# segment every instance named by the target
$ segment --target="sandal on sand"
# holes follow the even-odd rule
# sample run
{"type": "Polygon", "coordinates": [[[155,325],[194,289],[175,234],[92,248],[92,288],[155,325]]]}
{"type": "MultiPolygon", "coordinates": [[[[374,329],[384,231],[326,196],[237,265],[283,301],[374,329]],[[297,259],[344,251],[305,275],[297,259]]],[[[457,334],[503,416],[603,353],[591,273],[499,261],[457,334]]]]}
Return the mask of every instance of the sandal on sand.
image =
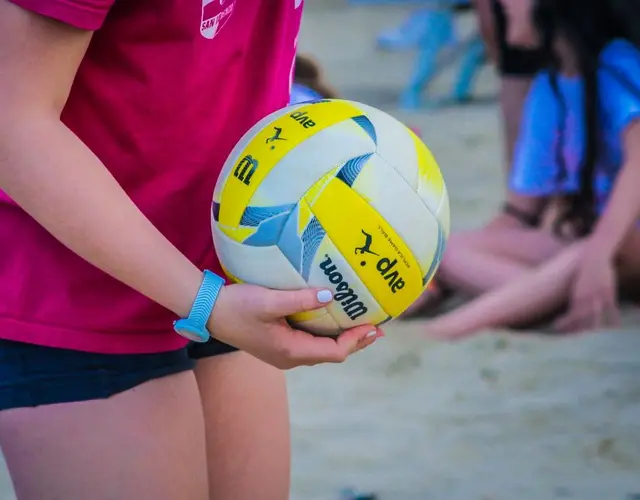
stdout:
{"type": "Polygon", "coordinates": [[[408,319],[428,316],[432,314],[447,300],[453,295],[453,291],[443,285],[435,277],[429,284],[423,293],[400,317],[402,319],[408,319]]]}

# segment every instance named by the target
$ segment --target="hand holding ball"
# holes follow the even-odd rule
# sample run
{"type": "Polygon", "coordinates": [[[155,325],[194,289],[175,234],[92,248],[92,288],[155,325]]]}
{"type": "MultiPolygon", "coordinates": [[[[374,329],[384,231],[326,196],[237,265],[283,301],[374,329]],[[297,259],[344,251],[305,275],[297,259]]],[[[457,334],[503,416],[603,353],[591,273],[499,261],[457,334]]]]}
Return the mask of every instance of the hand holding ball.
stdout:
{"type": "Polygon", "coordinates": [[[418,298],[435,273],[441,259],[449,231],[449,202],[445,184],[435,160],[427,148],[413,132],[388,114],[363,104],[340,100],[323,100],[288,107],[267,116],[245,134],[227,160],[215,189],[212,207],[212,227],[216,252],[231,281],[249,283],[280,290],[292,290],[315,287],[333,290],[334,300],[324,308],[291,316],[289,321],[300,329],[320,335],[335,335],[346,329],[363,324],[380,325],[400,315],[418,298]]]}

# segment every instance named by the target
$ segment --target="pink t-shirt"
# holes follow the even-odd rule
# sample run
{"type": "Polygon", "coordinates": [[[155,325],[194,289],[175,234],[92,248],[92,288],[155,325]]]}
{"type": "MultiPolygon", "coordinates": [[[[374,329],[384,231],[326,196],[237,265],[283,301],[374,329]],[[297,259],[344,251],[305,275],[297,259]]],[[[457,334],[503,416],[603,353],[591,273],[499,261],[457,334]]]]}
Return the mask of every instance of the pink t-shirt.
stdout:
{"type": "MultiPolygon", "coordinates": [[[[265,115],[287,104],[303,0],[10,0],[21,7],[74,26],[96,32],[75,81],[62,119],[104,163],[146,216],[196,265],[221,273],[213,251],[209,217],[213,189],[224,160],[244,132],[265,115]]],[[[90,265],[65,248],[0,191],[0,338],[49,346],[104,353],[147,353],[178,349],[186,344],[171,328],[175,315],[90,265]]]]}

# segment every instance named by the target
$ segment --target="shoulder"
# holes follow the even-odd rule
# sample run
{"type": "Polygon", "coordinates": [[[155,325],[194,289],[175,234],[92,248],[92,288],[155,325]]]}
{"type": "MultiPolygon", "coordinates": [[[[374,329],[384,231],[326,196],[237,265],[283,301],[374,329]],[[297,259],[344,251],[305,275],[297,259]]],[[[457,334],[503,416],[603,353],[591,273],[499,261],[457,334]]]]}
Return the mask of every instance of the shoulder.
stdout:
{"type": "Polygon", "coordinates": [[[609,43],[602,51],[600,55],[600,77],[605,83],[617,77],[629,78],[635,81],[640,80],[640,48],[628,41],[623,39],[616,39],[609,43]]]}
{"type": "Polygon", "coordinates": [[[554,97],[554,93],[550,73],[547,71],[541,71],[534,77],[529,90],[527,98],[527,106],[532,107],[543,102],[548,101],[554,97]]]}
{"type": "Polygon", "coordinates": [[[600,55],[600,67],[598,76],[600,88],[600,98],[605,116],[609,118],[610,126],[621,130],[640,115],[640,49],[635,45],[625,40],[615,40],[608,44],[600,55]]]}
{"type": "Polygon", "coordinates": [[[602,51],[600,57],[602,62],[617,62],[627,60],[637,60],[640,56],[640,48],[633,43],[625,39],[615,39],[607,44],[602,51]]]}
{"type": "Polygon", "coordinates": [[[305,85],[294,83],[291,89],[290,104],[294,104],[321,99],[322,97],[320,94],[305,85]]]}
{"type": "MultiPolygon", "coordinates": [[[[547,123],[552,120],[557,110],[558,96],[552,82],[551,74],[545,70],[536,75],[531,84],[525,103],[523,111],[524,115],[524,120],[537,125],[537,129],[543,123],[547,123]]],[[[562,90],[559,86],[558,91],[562,94],[562,90]]]]}

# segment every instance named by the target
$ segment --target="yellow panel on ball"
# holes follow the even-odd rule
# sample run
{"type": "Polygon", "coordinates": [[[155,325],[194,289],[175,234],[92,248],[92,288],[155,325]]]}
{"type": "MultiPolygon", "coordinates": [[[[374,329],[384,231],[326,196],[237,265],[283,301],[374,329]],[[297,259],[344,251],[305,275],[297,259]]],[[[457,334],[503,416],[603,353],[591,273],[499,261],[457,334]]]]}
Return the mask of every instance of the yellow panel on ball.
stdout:
{"type": "Polygon", "coordinates": [[[408,131],[413,139],[417,157],[417,165],[420,179],[432,189],[439,199],[442,197],[445,186],[443,178],[439,167],[433,155],[421,139],[412,131],[409,128],[408,131]]]}
{"type": "Polygon", "coordinates": [[[313,212],[329,237],[375,299],[389,316],[396,317],[406,310],[419,296],[423,290],[422,274],[419,266],[411,251],[388,223],[364,200],[352,189],[337,177],[325,185],[320,195],[312,199],[304,198],[310,205],[313,212]]]}
{"type": "Polygon", "coordinates": [[[239,234],[234,234],[233,229],[238,226],[245,210],[258,187],[268,174],[285,156],[308,138],[320,131],[347,119],[362,115],[362,111],[347,101],[319,101],[296,109],[290,113],[276,119],[257,133],[240,154],[223,187],[220,197],[219,223],[222,231],[237,241],[242,241],[239,234]]]}

